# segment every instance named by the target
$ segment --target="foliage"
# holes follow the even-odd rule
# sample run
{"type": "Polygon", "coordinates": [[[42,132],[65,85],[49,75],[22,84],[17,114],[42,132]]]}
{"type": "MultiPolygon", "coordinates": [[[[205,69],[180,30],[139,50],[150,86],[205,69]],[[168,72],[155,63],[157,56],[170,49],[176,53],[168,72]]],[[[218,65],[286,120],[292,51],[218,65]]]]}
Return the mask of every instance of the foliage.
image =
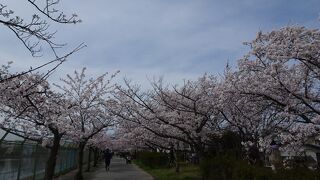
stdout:
{"type": "Polygon", "coordinates": [[[142,152],[137,152],[136,157],[137,161],[146,166],[150,168],[159,168],[168,167],[169,163],[169,161],[168,154],[164,153],[153,152],[145,151],[140,151],[142,152]]]}
{"type": "Polygon", "coordinates": [[[236,158],[241,159],[244,155],[243,146],[242,148],[241,141],[242,140],[241,137],[236,133],[231,131],[227,131],[222,134],[218,136],[211,136],[209,137],[210,139],[206,152],[205,156],[208,157],[213,157],[222,153],[227,154],[233,154],[236,158]]]}
{"type": "Polygon", "coordinates": [[[222,136],[216,137],[212,137],[212,141],[215,143],[210,146],[205,157],[201,160],[200,167],[201,173],[204,179],[231,180],[267,180],[290,179],[294,180],[303,179],[314,179],[319,177],[318,171],[313,171],[306,168],[299,167],[295,167],[291,169],[277,169],[277,171],[274,171],[270,168],[265,167],[256,163],[254,164],[249,164],[250,160],[241,146],[241,140],[238,135],[232,132],[225,132],[222,136]]]}
{"type": "Polygon", "coordinates": [[[277,180],[281,179],[292,180],[312,180],[320,178],[318,171],[313,171],[309,169],[305,168],[284,169],[280,169],[275,172],[269,168],[250,165],[247,161],[235,158],[234,156],[226,154],[212,158],[205,159],[200,166],[201,172],[204,178],[204,179],[221,180],[277,180]]]}

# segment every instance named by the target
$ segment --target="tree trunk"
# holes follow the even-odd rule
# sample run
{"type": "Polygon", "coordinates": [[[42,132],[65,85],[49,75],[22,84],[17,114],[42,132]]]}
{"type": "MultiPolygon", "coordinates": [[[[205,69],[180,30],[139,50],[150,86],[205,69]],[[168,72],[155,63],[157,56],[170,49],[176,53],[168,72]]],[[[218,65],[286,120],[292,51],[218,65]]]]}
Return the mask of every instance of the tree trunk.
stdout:
{"type": "Polygon", "coordinates": [[[51,148],[50,152],[49,157],[46,163],[45,174],[44,180],[52,180],[54,176],[54,173],[56,162],[57,157],[60,145],[60,141],[62,136],[58,134],[54,134],[53,145],[51,148]]]}
{"type": "Polygon", "coordinates": [[[87,166],[87,170],[85,171],[89,172],[90,171],[91,161],[92,148],[90,146],[89,149],[88,161],[87,164],[88,162],[87,166]]]}
{"type": "Polygon", "coordinates": [[[178,156],[177,151],[173,148],[175,163],[175,172],[178,173],[180,172],[180,166],[178,156]]]}
{"type": "Polygon", "coordinates": [[[77,165],[78,170],[75,176],[75,180],[83,180],[83,175],[82,171],[83,167],[83,160],[84,148],[86,143],[84,142],[80,142],[79,146],[78,157],[78,167],[77,165]]]}
{"type": "Polygon", "coordinates": [[[253,145],[255,146],[251,146],[249,149],[248,155],[250,164],[259,166],[263,166],[264,162],[263,163],[263,158],[261,157],[264,157],[262,153],[260,152],[258,147],[256,146],[258,145],[253,145]]]}
{"type": "Polygon", "coordinates": [[[96,148],[94,148],[94,163],[93,167],[97,167],[99,155],[98,154],[98,149],[96,148]]]}
{"type": "Polygon", "coordinates": [[[175,159],[175,172],[177,173],[181,172],[180,171],[179,156],[177,151],[180,149],[179,146],[179,141],[175,142],[177,143],[177,149],[176,149],[173,147],[175,159]]]}

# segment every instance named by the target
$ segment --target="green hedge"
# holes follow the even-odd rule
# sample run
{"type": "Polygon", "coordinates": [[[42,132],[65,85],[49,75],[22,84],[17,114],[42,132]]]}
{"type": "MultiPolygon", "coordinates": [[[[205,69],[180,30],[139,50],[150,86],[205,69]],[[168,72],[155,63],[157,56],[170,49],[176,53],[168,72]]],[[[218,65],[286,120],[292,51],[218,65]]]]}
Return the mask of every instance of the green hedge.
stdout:
{"type": "Polygon", "coordinates": [[[136,160],[143,164],[144,165],[151,168],[156,168],[167,167],[169,164],[169,159],[167,154],[163,153],[153,152],[144,151],[142,152],[137,152],[136,156],[136,160]]]}
{"type": "Polygon", "coordinates": [[[264,167],[260,167],[249,165],[247,161],[237,159],[229,155],[223,155],[203,160],[200,166],[202,174],[204,179],[213,180],[311,180],[320,179],[318,171],[313,171],[306,168],[285,169],[281,169],[276,172],[273,171],[269,168],[264,167]]]}

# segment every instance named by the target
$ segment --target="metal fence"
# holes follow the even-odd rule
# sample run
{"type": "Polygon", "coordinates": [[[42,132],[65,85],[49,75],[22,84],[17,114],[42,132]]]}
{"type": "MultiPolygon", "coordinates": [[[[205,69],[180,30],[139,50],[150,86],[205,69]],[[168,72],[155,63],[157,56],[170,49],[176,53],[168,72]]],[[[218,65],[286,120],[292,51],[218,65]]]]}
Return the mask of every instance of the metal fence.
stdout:
{"type": "MultiPolygon", "coordinates": [[[[2,140],[0,143],[0,180],[13,180],[20,179],[35,180],[44,178],[45,165],[49,154],[49,149],[43,147],[37,143],[23,140],[24,141],[12,141],[2,140]]],[[[59,153],[57,159],[55,170],[56,175],[70,171],[76,168],[77,162],[77,153],[78,151],[76,147],[71,145],[71,146],[64,142],[62,146],[59,150],[59,153]]],[[[89,153],[86,150],[84,153],[84,163],[87,163],[89,153]]]]}

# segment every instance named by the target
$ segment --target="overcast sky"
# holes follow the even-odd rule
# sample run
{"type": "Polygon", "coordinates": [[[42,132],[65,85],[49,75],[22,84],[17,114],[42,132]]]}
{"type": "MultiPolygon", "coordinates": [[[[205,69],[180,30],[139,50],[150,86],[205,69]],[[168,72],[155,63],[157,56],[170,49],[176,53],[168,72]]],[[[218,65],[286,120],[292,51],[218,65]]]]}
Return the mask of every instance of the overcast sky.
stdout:
{"type": "MultiPolygon", "coordinates": [[[[51,81],[56,81],[57,77],[70,73],[74,70],[86,67],[89,74],[98,74],[106,71],[110,72],[121,71],[119,78],[126,76],[141,84],[148,84],[147,78],[162,76],[170,83],[179,83],[184,79],[195,79],[204,73],[217,74],[222,73],[227,61],[233,64],[249,50],[241,43],[254,39],[258,30],[268,31],[290,25],[298,24],[309,27],[319,27],[319,20],[320,4],[319,0],[177,0],[62,0],[61,5],[65,12],[70,13],[76,12],[83,22],[76,25],[52,25],[51,30],[58,30],[56,37],[56,42],[67,43],[66,52],[82,42],[86,43],[87,47],[74,55],[57,70],[51,81]]],[[[42,58],[32,58],[30,54],[7,28],[1,25],[0,30],[1,41],[0,46],[0,64],[9,61],[14,61],[14,69],[18,70],[29,67],[53,57],[51,53],[45,51],[42,58]]],[[[2,2],[19,14],[30,16],[34,8],[26,3],[21,3],[21,0],[8,0],[2,2]]]]}

